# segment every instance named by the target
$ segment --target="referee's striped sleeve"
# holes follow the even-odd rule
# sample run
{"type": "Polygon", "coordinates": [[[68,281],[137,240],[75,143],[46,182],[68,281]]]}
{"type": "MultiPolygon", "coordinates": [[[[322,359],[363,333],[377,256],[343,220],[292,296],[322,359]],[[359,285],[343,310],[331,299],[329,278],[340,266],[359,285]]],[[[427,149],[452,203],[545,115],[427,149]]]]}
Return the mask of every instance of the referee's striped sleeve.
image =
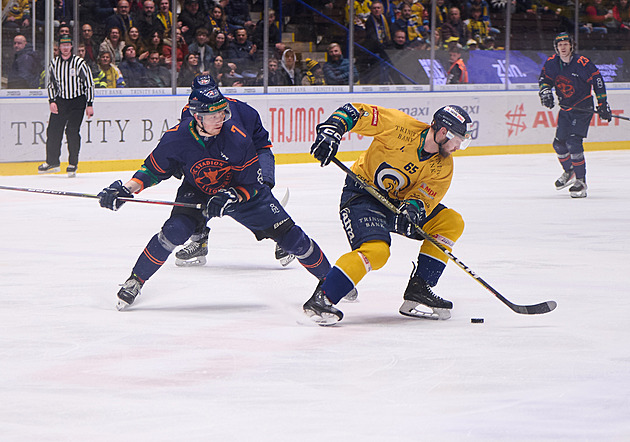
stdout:
{"type": "Polygon", "coordinates": [[[79,76],[83,83],[84,95],[86,96],[87,106],[92,106],[94,98],[94,93],[95,87],[91,71],[87,64],[83,59],[79,59],[80,61],[80,67],[79,76]]]}

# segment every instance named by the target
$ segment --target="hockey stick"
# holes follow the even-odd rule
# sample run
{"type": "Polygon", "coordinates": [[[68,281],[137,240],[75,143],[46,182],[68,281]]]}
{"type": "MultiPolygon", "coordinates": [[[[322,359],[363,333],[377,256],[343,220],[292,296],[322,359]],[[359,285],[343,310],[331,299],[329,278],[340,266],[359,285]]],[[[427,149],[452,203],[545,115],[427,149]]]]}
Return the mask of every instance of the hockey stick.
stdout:
{"type": "MultiPolygon", "coordinates": [[[[450,259],[458,265],[463,270],[489,291],[502,302],[515,312],[521,314],[531,315],[548,313],[557,307],[557,303],[553,300],[533,305],[518,305],[513,303],[507,299],[474,272],[440,243],[418,226],[414,224],[420,235],[439,249],[450,259]]],[[[340,161],[336,157],[332,157],[332,161],[340,168],[362,188],[375,198],[388,209],[398,215],[402,213],[400,209],[395,205],[375,187],[357,175],[340,161]]]]}
{"type": "MultiPolygon", "coordinates": [[[[98,199],[99,197],[93,194],[82,193],[45,189],[25,188],[19,187],[1,186],[0,184],[0,190],[5,190],[20,191],[34,193],[46,194],[62,196],[66,196],[98,199]]],[[[198,209],[203,209],[203,204],[198,204],[186,203],[166,201],[141,199],[136,198],[118,197],[117,199],[127,202],[131,202],[151,204],[164,205],[189,208],[198,209]]]]}
{"type": "MultiPolygon", "coordinates": [[[[559,106],[564,110],[569,111],[573,111],[571,110],[577,111],[588,112],[592,114],[598,113],[597,112],[597,111],[593,109],[588,109],[574,108],[566,106],[559,106]]],[[[628,121],[630,121],[630,117],[627,117],[619,115],[611,114],[611,117],[628,121]]]]}

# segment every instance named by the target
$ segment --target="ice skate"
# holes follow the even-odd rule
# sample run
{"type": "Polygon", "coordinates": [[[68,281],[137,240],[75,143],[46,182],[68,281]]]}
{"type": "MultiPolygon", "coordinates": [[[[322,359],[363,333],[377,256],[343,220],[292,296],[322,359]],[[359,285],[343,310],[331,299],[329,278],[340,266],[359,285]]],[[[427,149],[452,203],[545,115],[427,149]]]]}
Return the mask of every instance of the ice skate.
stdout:
{"type": "Polygon", "coordinates": [[[576,179],[572,187],[569,188],[570,196],[573,198],[582,198],[587,197],[587,186],[585,180],[586,179],[576,179]]]}
{"type": "Polygon", "coordinates": [[[295,255],[291,254],[287,252],[281,248],[276,244],[275,252],[275,256],[276,260],[278,260],[283,267],[287,266],[289,264],[295,259],[295,255]]]}
{"type": "Polygon", "coordinates": [[[142,283],[132,275],[130,278],[128,278],[122,286],[117,295],[118,299],[117,308],[120,312],[121,311],[131,305],[135,300],[135,299],[140,293],[143,283],[142,283]]]}
{"type": "Polygon", "coordinates": [[[69,178],[73,178],[76,177],[77,167],[76,165],[68,165],[66,169],[67,175],[69,178]]]}
{"type": "Polygon", "coordinates": [[[555,185],[556,189],[559,190],[563,189],[569,186],[575,182],[576,178],[575,174],[573,170],[569,170],[571,171],[566,171],[556,180],[555,185]]]}
{"type": "Polygon", "coordinates": [[[310,319],[317,323],[318,325],[325,326],[333,325],[342,320],[343,314],[340,310],[336,309],[320,288],[322,282],[320,282],[311,298],[303,305],[303,309],[306,315],[310,317],[310,319]]]}
{"type": "Polygon", "coordinates": [[[438,320],[445,320],[451,317],[450,311],[453,306],[452,302],[445,300],[434,294],[429,286],[423,279],[418,276],[412,276],[404,293],[404,301],[399,310],[401,314],[406,316],[438,320]]]}
{"type": "Polygon", "coordinates": [[[44,163],[38,166],[38,173],[41,174],[55,173],[60,171],[60,166],[58,165],[54,166],[50,165],[46,162],[44,162],[44,163]]]}
{"type": "Polygon", "coordinates": [[[343,297],[341,301],[348,302],[357,302],[358,294],[356,287],[355,287],[343,297]]]}
{"type": "Polygon", "coordinates": [[[189,244],[177,252],[175,256],[176,258],[175,264],[180,267],[197,266],[201,266],[205,265],[207,261],[206,257],[208,254],[208,233],[206,233],[197,241],[192,240],[189,244]]]}

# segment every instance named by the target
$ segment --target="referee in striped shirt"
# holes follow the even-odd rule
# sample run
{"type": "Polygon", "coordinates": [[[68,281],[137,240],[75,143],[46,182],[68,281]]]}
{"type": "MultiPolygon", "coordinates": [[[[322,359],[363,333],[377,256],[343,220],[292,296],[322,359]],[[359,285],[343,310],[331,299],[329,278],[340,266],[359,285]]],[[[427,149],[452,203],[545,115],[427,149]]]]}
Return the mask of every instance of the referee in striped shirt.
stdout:
{"type": "Polygon", "coordinates": [[[52,60],[49,69],[50,81],[48,87],[50,114],[47,131],[46,152],[46,161],[38,167],[38,173],[54,173],[60,171],[60,165],[61,145],[64,129],[69,152],[67,172],[68,177],[75,177],[77,169],[81,141],[80,130],[84,112],[89,120],[93,115],[94,84],[90,69],[83,59],[72,54],[72,39],[67,36],[62,36],[59,42],[60,55],[52,60]]]}

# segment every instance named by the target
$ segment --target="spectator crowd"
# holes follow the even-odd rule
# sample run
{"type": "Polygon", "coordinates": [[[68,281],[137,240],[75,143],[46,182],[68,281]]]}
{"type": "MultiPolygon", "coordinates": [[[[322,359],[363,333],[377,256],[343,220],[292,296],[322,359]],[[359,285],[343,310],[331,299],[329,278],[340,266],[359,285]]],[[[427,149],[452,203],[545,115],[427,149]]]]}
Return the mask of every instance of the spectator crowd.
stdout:
{"type": "MultiPolygon", "coordinates": [[[[269,33],[265,42],[264,20],[252,21],[253,0],[180,0],[176,6],[177,13],[173,17],[171,0],[79,0],[80,38],[76,44],[77,54],[88,63],[97,88],[171,87],[173,60],[177,69],[176,86],[188,87],[195,76],[209,72],[221,86],[263,85],[262,53],[265,45],[269,47],[268,82],[269,86],[348,84],[351,76],[349,60],[344,56],[345,38],[334,33],[336,16],[346,26],[353,26],[356,44],[353,82],[365,84],[398,84],[405,81],[395,64],[395,57],[403,51],[431,50],[431,2],[416,0],[354,0],[354,20],[350,25],[349,0],[328,0],[313,2],[316,13],[294,1],[283,5],[284,17],[277,17],[274,10],[269,11],[269,33]],[[292,48],[290,43],[283,43],[281,29],[293,24],[307,30],[306,38],[314,45],[325,47],[325,57],[315,57],[292,48]],[[312,17],[329,17],[322,24],[312,17]]],[[[485,0],[436,0],[434,48],[449,54],[445,59],[448,83],[467,83],[465,59],[470,50],[497,50],[497,42],[505,40],[504,27],[490,22],[501,15],[501,9],[485,0]]],[[[21,89],[43,87],[44,75],[41,56],[29,41],[29,26],[43,27],[45,0],[3,0],[3,40],[9,35],[13,43],[13,57],[4,73],[8,88],[21,89]],[[31,18],[31,5],[36,1],[35,16],[31,18]]],[[[622,42],[630,39],[630,16],[628,0],[588,0],[583,6],[579,28],[586,35],[617,35],[622,42]]],[[[557,19],[557,31],[571,30],[569,5],[563,0],[512,0],[514,12],[532,20],[532,32],[536,31],[536,19],[545,16],[557,19]]],[[[74,12],[72,0],[54,0],[55,37],[72,36],[74,12]]]]}

